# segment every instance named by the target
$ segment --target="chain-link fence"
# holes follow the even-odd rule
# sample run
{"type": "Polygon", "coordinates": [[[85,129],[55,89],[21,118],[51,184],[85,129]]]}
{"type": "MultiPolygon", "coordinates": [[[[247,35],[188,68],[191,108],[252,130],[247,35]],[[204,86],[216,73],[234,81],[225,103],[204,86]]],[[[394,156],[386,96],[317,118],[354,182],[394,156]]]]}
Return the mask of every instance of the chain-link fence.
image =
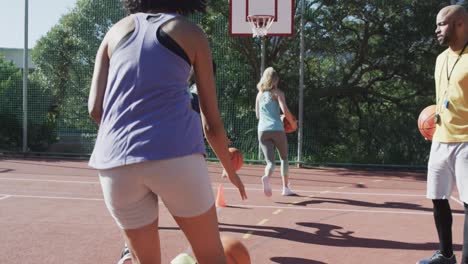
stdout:
{"type": "MultiPolygon", "coordinates": [[[[432,41],[433,27],[426,24],[433,22],[440,4],[399,0],[382,7],[367,5],[363,10],[357,0],[328,6],[325,1],[306,1],[305,26],[305,75],[303,141],[303,162],[307,164],[370,164],[425,165],[430,144],[422,139],[417,130],[416,123],[417,113],[433,100],[433,63],[438,52],[432,41]],[[393,32],[364,36],[373,27],[379,30],[393,29],[393,32]],[[364,37],[368,37],[364,54],[360,52],[364,37]],[[386,22],[387,13],[395,16],[386,22]],[[408,25],[407,19],[415,22],[408,25]],[[337,23],[332,17],[340,18],[337,23]]],[[[125,15],[118,0],[78,0],[75,7],[62,17],[58,23],[47,32],[28,53],[32,59],[28,70],[27,101],[27,153],[67,156],[88,156],[93,148],[97,127],[87,114],[87,100],[96,51],[108,28],[125,15]]],[[[228,135],[236,148],[243,152],[245,160],[258,161],[257,121],[255,115],[256,84],[260,75],[260,40],[246,37],[233,37],[229,36],[228,7],[225,0],[211,1],[212,6],[207,14],[190,17],[207,32],[217,67],[216,82],[220,109],[228,135]]],[[[0,151],[7,153],[23,153],[23,70],[21,66],[22,51],[0,48],[0,151]]],[[[280,88],[285,91],[290,109],[298,117],[299,85],[299,14],[295,14],[295,38],[268,37],[266,49],[266,66],[274,66],[280,74],[280,88]]],[[[297,133],[288,134],[290,161],[296,161],[298,141],[297,133]]],[[[209,158],[216,157],[209,151],[209,158]]]]}

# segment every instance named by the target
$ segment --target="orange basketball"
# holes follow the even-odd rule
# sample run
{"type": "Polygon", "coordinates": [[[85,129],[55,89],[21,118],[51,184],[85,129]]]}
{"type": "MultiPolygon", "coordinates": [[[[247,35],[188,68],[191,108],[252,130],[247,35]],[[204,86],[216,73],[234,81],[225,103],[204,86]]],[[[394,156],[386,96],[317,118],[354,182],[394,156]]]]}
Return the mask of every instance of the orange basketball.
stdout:
{"type": "Polygon", "coordinates": [[[430,141],[432,138],[436,128],[435,119],[436,105],[430,105],[422,110],[419,116],[418,121],[418,127],[421,134],[424,138],[430,141]]]}
{"type": "Polygon", "coordinates": [[[250,256],[248,251],[244,244],[239,240],[231,237],[223,236],[221,238],[224,249],[224,252],[227,260],[227,264],[251,264],[250,256]]]}
{"type": "Polygon", "coordinates": [[[231,154],[231,160],[234,167],[235,171],[237,171],[242,167],[243,163],[243,158],[242,154],[237,148],[231,147],[230,146],[229,151],[231,154]]]}
{"type": "MultiPolygon", "coordinates": [[[[281,115],[281,119],[283,123],[284,127],[285,134],[286,133],[291,133],[297,130],[295,129],[293,129],[290,123],[285,117],[285,115],[281,115]]],[[[297,122],[296,118],[293,115],[294,120],[297,122]]]]}

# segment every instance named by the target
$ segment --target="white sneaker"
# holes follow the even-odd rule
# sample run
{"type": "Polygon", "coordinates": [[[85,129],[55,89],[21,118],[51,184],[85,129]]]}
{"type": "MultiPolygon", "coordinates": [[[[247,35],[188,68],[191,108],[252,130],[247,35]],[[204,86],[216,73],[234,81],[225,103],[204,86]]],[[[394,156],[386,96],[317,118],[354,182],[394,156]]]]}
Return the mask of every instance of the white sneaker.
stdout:
{"type": "Polygon", "coordinates": [[[288,187],[283,187],[282,195],[285,196],[289,196],[296,195],[296,193],[295,193],[288,187]]]}
{"type": "Polygon", "coordinates": [[[265,175],[265,176],[262,177],[262,181],[264,193],[267,197],[271,197],[272,195],[272,191],[271,186],[269,181],[269,177],[265,175]]]}
{"type": "Polygon", "coordinates": [[[122,256],[117,264],[129,264],[133,263],[132,260],[132,253],[131,255],[129,251],[128,253],[122,256]]]}
{"type": "Polygon", "coordinates": [[[189,255],[185,253],[182,253],[180,254],[169,263],[171,264],[196,264],[196,261],[189,255]]]}
{"type": "Polygon", "coordinates": [[[132,259],[131,254],[128,248],[125,245],[124,251],[123,251],[120,259],[118,263],[119,264],[130,264],[132,263],[132,259]]]}

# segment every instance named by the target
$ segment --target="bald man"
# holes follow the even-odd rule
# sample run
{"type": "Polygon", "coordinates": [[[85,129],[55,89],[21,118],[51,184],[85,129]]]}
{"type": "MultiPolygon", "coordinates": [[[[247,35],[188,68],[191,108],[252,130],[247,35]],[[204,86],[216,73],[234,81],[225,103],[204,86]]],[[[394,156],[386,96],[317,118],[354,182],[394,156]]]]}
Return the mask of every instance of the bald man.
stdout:
{"type": "Polygon", "coordinates": [[[452,213],[449,202],[454,185],[458,188],[460,199],[464,204],[465,211],[462,264],[468,264],[468,147],[468,36],[467,11],[461,5],[452,5],[442,8],[436,18],[436,33],[438,42],[449,47],[437,57],[435,69],[436,107],[435,121],[437,125],[433,138],[428,165],[427,186],[427,197],[433,201],[435,226],[437,230],[439,242],[439,250],[431,257],[417,262],[417,264],[453,264],[457,263],[453,250],[452,235],[452,213]]]}

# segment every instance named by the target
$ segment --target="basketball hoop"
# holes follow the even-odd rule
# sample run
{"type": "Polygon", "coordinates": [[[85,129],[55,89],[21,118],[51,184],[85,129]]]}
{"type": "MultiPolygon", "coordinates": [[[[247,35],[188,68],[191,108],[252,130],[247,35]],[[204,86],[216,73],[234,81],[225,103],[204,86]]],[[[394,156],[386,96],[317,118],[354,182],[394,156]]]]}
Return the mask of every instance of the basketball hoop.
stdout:
{"type": "Polygon", "coordinates": [[[274,16],[268,15],[250,15],[252,16],[247,16],[247,19],[252,29],[253,37],[262,37],[267,35],[269,29],[272,25],[274,21],[274,16]]]}

